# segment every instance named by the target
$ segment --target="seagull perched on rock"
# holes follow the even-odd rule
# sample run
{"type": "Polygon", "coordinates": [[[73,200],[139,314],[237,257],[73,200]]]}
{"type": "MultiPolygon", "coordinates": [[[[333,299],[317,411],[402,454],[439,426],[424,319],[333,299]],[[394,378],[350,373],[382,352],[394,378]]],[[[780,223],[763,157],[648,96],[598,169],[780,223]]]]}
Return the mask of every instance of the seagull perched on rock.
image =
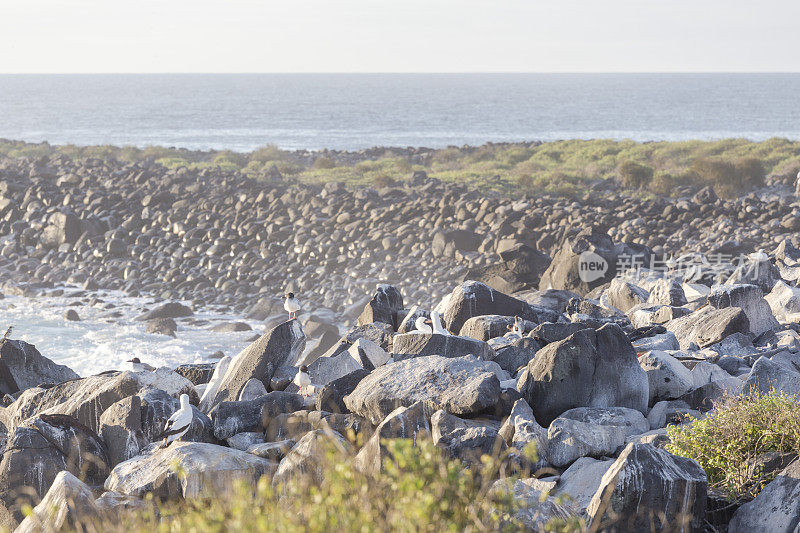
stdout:
{"type": "Polygon", "coordinates": [[[428,333],[432,333],[433,331],[431,324],[432,324],[431,320],[423,316],[421,316],[416,319],[415,324],[415,332],[428,333]]]}
{"type": "Polygon", "coordinates": [[[146,363],[141,362],[141,361],[137,356],[132,359],[127,361],[128,365],[128,369],[133,372],[152,372],[156,369],[154,367],[146,363]]]}
{"type": "Polygon", "coordinates": [[[441,322],[439,313],[434,310],[431,314],[431,318],[433,333],[438,334],[444,335],[446,336],[451,334],[443,327],[441,322]]]}
{"type": "Polygon", "coordinates": [[[180,399],[181,407],[175,412],[170,417],[167,421],[161,436],[164,440],[162,446],[163,447],[180,438],[186,433],[191,425],[193,418],[193,413],[192,408],[189,402],[189,398],[187,394],[181,394],[180,399]]]}
{"type": "Polygon", "coordinates": [[[299,391],[301,395],[305,396],[309,396],[309,388],[311,385],[311,379],[308,373],[308,369],[306,365],[300,365],[299,370],[293,380],[293,383],[299,387],[299,391]]]}
{"type": "Polygon", "coordinates": [[[297,319],[297,313],[301,308],[300,302],[294,295],[294,293],[290,292],[285,294],[284,308],[289,314],[290,319],[297,319]]]}

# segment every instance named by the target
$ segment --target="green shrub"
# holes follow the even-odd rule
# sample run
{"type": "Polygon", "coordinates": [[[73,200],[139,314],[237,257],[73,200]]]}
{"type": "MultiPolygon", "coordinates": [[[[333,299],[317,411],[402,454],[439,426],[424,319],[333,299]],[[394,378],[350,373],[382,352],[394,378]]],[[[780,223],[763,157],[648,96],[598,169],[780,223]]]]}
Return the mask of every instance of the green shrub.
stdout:
{"type": "Polygon", "coordinates": [[[255,161],[263,163],[270,161],[280,161],[287,155],[276,146],[271,144],[254,150],[250,155],[251,161],[255,161]]]}
{"type": "Polygon", "coordinates": [[[398,182],[390,176],[386,175],[381,175],[376,177],[373,181],[374,185],[379,188],[388,187],[394,186],[398,182]]]}
{"type": "Polygon", "coordinates": [[[242,483],[232,495],[215,498],[163,503],[158,505],[159,518],[155,512],[144,513],[127,520],[116,517],[113,524],[105,524],[101,531],[130,533],[260,532],[396,531],[405,532],[518,531],[524,529],[514,516],[518,507],[509,491],[491,489],[501,465],[500,459],[484,458],[482,466],[467,468],[459,461],[445,458],[442,451],[426,438],[414,444],[409,440],[400,439],[386,442],[391,459],[384,460],[384,471],[377,475],[362,474],[349,460],[342,461],[342,452],[331,449],[322,467],[323,481],[319,484],[310,476],[295,478],[285,486],[273,487],[268,478],[262,478],[256,488],[242,483]]]}
{"type": "Polygon", "coordinates": [[[774,391],[765,394],[754,391],[742,396],[723,398],[706,418],[694,421],[689,425],[670,426],[667,430],[670,441],[666,449],[672,453],[696,460],[707,473],[710,487],[721,489],[732,499],[747,498],[755,495],[774,477],[775,473],[764,474],[753,467],[753,461],[766,452],[800,452],[800,411],[793,396],[774,391]]]}
{"type": "Polygon", "coordinates": [[[337,167],[336,163],[333,159],[323,156],[315,158],[311,168],[318,169],[331,169],[337,167]]]}
{"type": "Polygon", "coordinates": [[[617,172],[621,183],[624,187],[640,189],[648,185],[653,177],[653,169],[647,166],[628,160],[619,165],[617,172]]]}

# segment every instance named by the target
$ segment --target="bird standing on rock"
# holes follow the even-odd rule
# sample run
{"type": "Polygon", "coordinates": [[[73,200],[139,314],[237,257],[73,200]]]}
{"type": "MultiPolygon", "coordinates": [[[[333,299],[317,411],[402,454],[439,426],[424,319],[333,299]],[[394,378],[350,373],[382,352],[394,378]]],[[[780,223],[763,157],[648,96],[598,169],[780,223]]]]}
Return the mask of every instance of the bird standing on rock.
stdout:
{"type": "Polygon", "coordinates": [[[180,399],[181,407],[174,413],[170,417],[167,421],[161,436],[164,440],[162,446],[163,447],[180,438],[186,433],[191,425],[193,418],[193,413],[192,408],[189,402],[189,398],[187,394],[181,394],[180,399]]]}
{"type": "Polygon", "coordinates": [[[294,293],[290,292],[285,294],[284,308],[289,314],[290,319],[297,319],[297,313],[301,308],[299,300],[294,296],[294,293]]]}
{"type": "Polygon", "coordinates": [[[428,333],[432,333],[433,331],[431,325],[432,324],[431,320],[423,316],[421,316],[416,319],[415,324],[415,332],[428,333]]]}
{"type": "Polygon", "coordinates": [[[431,311],[431,315],[432,329],[434,334],[438,334],[447,336],[451,334],[443,327],[441,322],[439,313],[435,311],[431,311]]]}
{"type": "Polygon", "coordinates": [[[143,372],[147,371],[152,373],[155,369],[154,367],[146,363],[142,363],[140,359],[136,357],[132,359],[127,361],[128,365],[128,369],[133,372],[143,372]]]}
{"type": "Polygon", "coordinates": [[[299,393],[303,396],[308,396],[310,391],[308,390],[311,385],[311,380],[309,375],[307,366],[301,365],[298,372],[294,378],[293,383],[299,387],[299,393]]]}

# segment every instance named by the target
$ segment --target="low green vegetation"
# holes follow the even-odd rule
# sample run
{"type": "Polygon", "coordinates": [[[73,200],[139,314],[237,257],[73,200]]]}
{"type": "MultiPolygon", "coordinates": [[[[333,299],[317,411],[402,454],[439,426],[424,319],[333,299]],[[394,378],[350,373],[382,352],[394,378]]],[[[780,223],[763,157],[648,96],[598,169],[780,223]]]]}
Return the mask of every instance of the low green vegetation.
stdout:
{"type": "Polygon", "coordinates": [[[780,470],[765,471],[761,464],[769,452],[800,454],[800,411],[793,396],[774,391],[765,394],[754,391],[742,396],[724,398],[707,417],[686,425],[668,427],[670,441],[666,449],[675,454],[695,459],[707,473],[710,487],[721,489],[731,500],[752,498],[770,481],[775,477],[780,470]]]}
{"type": "Polygon", "coordinates": [[[482,146],[410,151],[403,149],[372,150],[367,153],[316,152],[290,152],[269,145],[248,153],[225,151],[194,151],[166,147],[58,146],[0,140],[0,156],[36,158],[58,154],[72,158],[102,158],[130,162],[150,159],[168,167],[219,168],[228,171],[240,171],[257,179],[272,179],[279,174],[286,179],[301,183],[340,181],[353,186],[370,184],[383,185],[407,180],[414,170],[424,170],[432,177],[461,183],[482,190],[492,190],[509,194],[552,194],[574,196],[585,195],[600,182],[611,182],[642,194],[671,195],[681,186],[712,186],[719,196],[732,197],[762,185],[766,175],[794,176],[800,168],[800,143],[775,137],[758,143],[738,138],[713,141],[647,142],[601,140],[571,140],[542,143],[488,144],[482,146]]]}
{"type": "MultiPolygon", "coordinates": [[[[398,439],[386,443],[391,459],[384,461],[384,471],[377,475],[368,475],[355,468],[350,460],[342,460],[341,451],[331,450],[319,473],[324,481],[314,481],[315,473],[296,477],[284,486],[273,487],[268,478],[262,478],[256,487],[242,484],[231,494],[224,497],[173,502],[153,503],[158,512],[143,513],[124,519],[116,515],[111,523],[102,524],[96,529],[105,532],[146,533],[241,532],[245,533],[357,531],[364,532],[441,532],[518,531],[525,528],[514,516],[519,506],[508,491],[491,489],[503,462],[486,456],[481,467],[468,469],[459,461],[445,458],[441,450],[425,439],[413,444],[410,440],[398,439]]],[[[561,521],[552,527],[562,531],[577,531],[581,525],[577,520],[574,525],[561,521]]]]}

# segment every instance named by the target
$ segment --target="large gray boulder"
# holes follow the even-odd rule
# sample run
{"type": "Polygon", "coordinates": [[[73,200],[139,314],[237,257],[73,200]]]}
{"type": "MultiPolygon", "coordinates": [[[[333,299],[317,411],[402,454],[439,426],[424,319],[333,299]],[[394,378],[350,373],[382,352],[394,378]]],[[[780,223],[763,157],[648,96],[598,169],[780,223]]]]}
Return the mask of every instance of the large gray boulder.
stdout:
{"type": "Polygon", "coordinates": [[[579,408],[571,409],[561,414],[559,418],[574,420],[593,425],[621,427],[626,437],[646,432],[650,430],[650,425],[644,415],[638,410],[621,407],[604,408],[580,407],[579,408]]]}
{"type": "Polygon", "coordinates": [[[379,424],[370,438],[355,457],[354,463],[356,467],[365,472],[375,474],[381,471],[385,459],[390,455],[385,445],[387,439],[410,439],[414,442],[421,438],[430,437],[432,432],[430,420],[433,413],[430,405],[423,401],[419,401],[407,406],[400,406],[387,415],[383,421],[379,424]]]}
{"type": "Polygon", "coordinates": [[[800,373],[792,371],[785,366],[775,362],[766,357],[760,357],[753,366],[745,381],[743,391],[746,393],[754,390],[765,394],[774,389],[792,396],[800,396],[800,373]]]}
{"type": "Polygon", "coordinates": [[[619,278],[614,278],[605,292],[609,304],[626,314],[632,307],[645,303],[649,296],[647,291],[631,283],[625,281],[619,278]]]}
{"type": "Polygon", "coordinates": [[[109,518],[96,503],[91,488],[68,471],[61,471],[57,475],[52,485],[42,500],[20,524],[14,533],[53,533],[64,530],[73,531],[99,531],[103,529],[101,525],[102,521],[109,518]]]}
{"type": "Polygon", "coordinates": [[[74,214],[68,213],[56,212],[51,215],[48,223],[44,228],[39,236],[40,242],[44,248],[54,249],[65,243],[75,243],[81,235],[81,221],[74,214]]]}
{"type": "Polygon", "coordinates": [[[389,413],[402,406],[408,407],[419,401],[429,402],[432,407],[458,415],[476,414],[491,408],[500,401],[500,382],[495,372],[503,372],[495,363],[482,361],[472,356],[449,358],[437,356],[424,356],[382,366],[373,371],[356,386],[355,390],[343,400],[350,411],[366,418],[375,425],[380,424],[389,413]]]}
{"type": "Polygon", "coordinates": [[[662,351],[651,351],[643,354],[639,359],[639,363],[647,375],[649,386],[649,400],[651,404],[659,401],[676,399],[685,394],[694,388],[694,378],[690,370],[674,357],[666,352],[662,351]]]}
{"type": "Polygon", "coordinates": [[[659,278],[650,288],[650,292],[646,303],[661,305],[678,307],[686,305],[688,303],[683,289],[680,283],[674,280],[666,278],[659,278]]]}
{"type": "Polygon", "coordinates": [[[615,246],[609,235],[594,228],[590,228],[582,231],[574,237],[565,241],[554,257],[549,267],[542,276],[539,286],[540,290],[554,289],[559,290],[568,290],[585,296],[593,289],[611,281],[616,276],[618,256],[624,251],[622,246],[615,246]]]}
{"type": "Polygon", "coordinates": [[[603,476],[614,463],[614,459],[598,459],[590,457],[581,457],[569,466],[561,475],[557,485],[552,495],[557,498],[565,499],[565,504],[577,515],[584,515],[594,495],[600,486],[603,476]]]}
{"type": "Polygon", "coordinates": [[[728,527],[729,533],[791,533],[796,532],[800,518],[800,461],[796,461],[787,467],[776,477],[761,490],[755,499],[742,505],[735,513],[728,527]]]}
{"type": "Polygon", "coordinates": [[[719,309],[709,305],[698,310],[693,313],[670,321],[664,324],[667,330],[673,332],[678,340],[681,349],[688,349],[694,342],[700,349],[720,342],[730,335],[737,333],[749,334],[750,328],[749,320],[743,310],[737,307],[730,307],[719,309]]]}
{"type": "Polygon", "coordinates": [[[218,497],[225,494],[230,494],[237,481],[243,480],[254,485],[261,476],[271,474],[275,469],[275,464],[249,453],[208,443],[184,442],[173,442],[168,447],[156,449],[152,454],[137,456],[116,466],[105,481],[105,489],[138,497],[151,493],[158,498],[169,498],[218,497]]]}
{"type": "Polygon", "coordinates": [[[317,392],[316,403],[317,410],[322,411],[327,411],[333,413],[346,413],[348,410],[344,402],[344,397],[352,393],[360,381],[364,379],[370,372],[364,369],[360,369],[350,373],[325,385],[317,392]]]}
{"type": "Polygon", "coordinates": [[[298,320],[290,320],[280,324],[250,345],[234,358],[223,377],[214,398],[209,400],[208,404],[200,405],[203,411],[209,412],[213,406],[223,401],[232,401],[238,398],[240,392],[249,379],[254,378],[268,384],[278,367],[293,365],[304,350],[306,337],[298,320]]]}
{"type": "Polygon", "coordinates": [[[63,414],[72,416],[95,432],[99,431],[99,420],[102,413],[110,406],[123,398],[136,394],[142,386],[134,373],[127,372],[117,374],[93,376],[65,382],[48,389],[34,388],[24,391],[16,401],[6,410],[6,417],[12,427],[18,425],[24,420],[39,414],[63,414]]]}
{"type": "MultiPolygon", "coordinates": [[[[4,366],[9,370],[14,383],[19,391],[44,384],[56,384],[79,378],[78,374],[73,371],[66,366],[57,364],[46,357],[42,356],[34,346],[23,341],[7,339],[0,348],[0,366],[4,366]]],[[[6,381],[7,377],[0,374],[1,381],[6,381]]]]}
{"type": "Polygon", "coordinates": [[[393,352],[395,361],[415,357],[434,355],[450,358],[472,355],[483,360],[494,360],[495,352],[486,342],[469,337],[417,332],[416,333],[398,334],[393,337],[393,352]]]}
{"type": "Polygon", "coordinates": [[[188,317],[193,315],[192,309],[185,305],[178,302],[167,302],[136,317],[136,321],[147,321],[157,319],[168,318],[170,319],[182,317],[188,317]]]}
{"type": "Polygon", "coordinates": [[[285,485],[292,480],[306,475],[318,485],[323,481],[324,466],[331,460],[331,453],[338,455],[338,460],[347,460],[349,448],[344,438],[336,432],[329,429],[321,429],[307,432],[280,462],[272,479],[273,485],[280,486],[285,485]]]}
{"type": "Polygon", "coordinates": [[[445,328],[452,332],[460,332],[463,325],[471,317],[485,315],[519,316],[524,319],[537,323],[557,320],[558,314],[552,311],[532,306],[528,303],[495,290],[485,284],[474,281],[465,281],[453,290],[447,299],[442,314],[445,328]]]}
{"type": "Polygon", "coordinates": [[[431,251],[436,258],[443,257],[453,257],[456,251],[467,252],[477,250],[482,241],[482,237],[474,232],[469,230],[461,229],[438,230],[434,235],[431,244],[431,251]]]}
{"type": "Polygon", "coordinates": [[[91,430],[71,417],[63,415],[40,415],[17,427],[11,435],[0,465],[0,501],[15,514],[17,521],[21,519],[21,505],[28,504],[35,505],[51,486],[60,471],[66,470],[94,484],[101,484],[109,472],[109,458],[103,441],[91,430]]]}
{"type": "Polygon", "coordinates": [[[769,304],[764,298],[761,289],[754,285],[719,286],[713,289],[707,296],[707,300],[710,305],[718,309],[722,309],[730,307],[739,307],[747,317],[751,334],[758,335],[778,327],[780,323],[775,319],[769,304]]]}
{"type": "Polygon", "coordinates": [[[112,468],[118,464],[139,454],[148,443],[142,428],[142,410],[141,399],[137,394],[123,399],[113,404],[101,415],[99,423],[100,427],[100,435],[107,446],[109,457],[109,466],[112,468]]]}
{"type": "Polygon", "coordinates": [[[557,418],[550,424],[547,435],[548,439],[546,457],[551,464],[557,467],[564,467],[585,456],[598,457],[613,455],[616,449],[625,443],[626,437],[625,430],[622,426],[593,424],[566,418],[557,418]]]}
{"type": "Polygon", "coordinates": [[[616,324],[608,324],[596,331],[589,329],[580,330],[561,341],[549,344],[540,350],[522,373],[517,382],[517,389],[533,408],[537,420],[547,425],[567,410],[578,407],[626,407],[646,413],[649,393],[648,378],[639,365],[633,347],[621,329],[616,324]]]}
{"type": "Polygon", "coordinates": [[[397,318],[397,313],[404,308],[402,294],[394,287],[387,284],[382,284],[377,287],[376,292],[357,319],[357,324],[360,326],[377,322],[382,322],[391,326],[396,329],[399,325],[397,318]]]}
{"type": "Polygon", "coordinates": [[[644,531],[669,529],[701,532],[703,528],[706,507],[707,479],[705,472],[694,460],[677,456],[648,444],[629,444],[603,476],[600,486],[591,501],[587,511],[593,527],[613,517],[613,527],[621,531],[644,531]]]}
{"type": "Polygon", "coordinates": [[[280,391],[274,391],[255,399],[247,401],[232,401],[221,402],[214,408],[210,414],[214,424],[214,434],[217,439],[223,440],[243,432],[263,431],[271,418],[280,413],[291,413],[304,408],[304,399],[301,395],[280,391]],[[265,425],[264,414],[266,409],[267,419],[265,425]]]}

